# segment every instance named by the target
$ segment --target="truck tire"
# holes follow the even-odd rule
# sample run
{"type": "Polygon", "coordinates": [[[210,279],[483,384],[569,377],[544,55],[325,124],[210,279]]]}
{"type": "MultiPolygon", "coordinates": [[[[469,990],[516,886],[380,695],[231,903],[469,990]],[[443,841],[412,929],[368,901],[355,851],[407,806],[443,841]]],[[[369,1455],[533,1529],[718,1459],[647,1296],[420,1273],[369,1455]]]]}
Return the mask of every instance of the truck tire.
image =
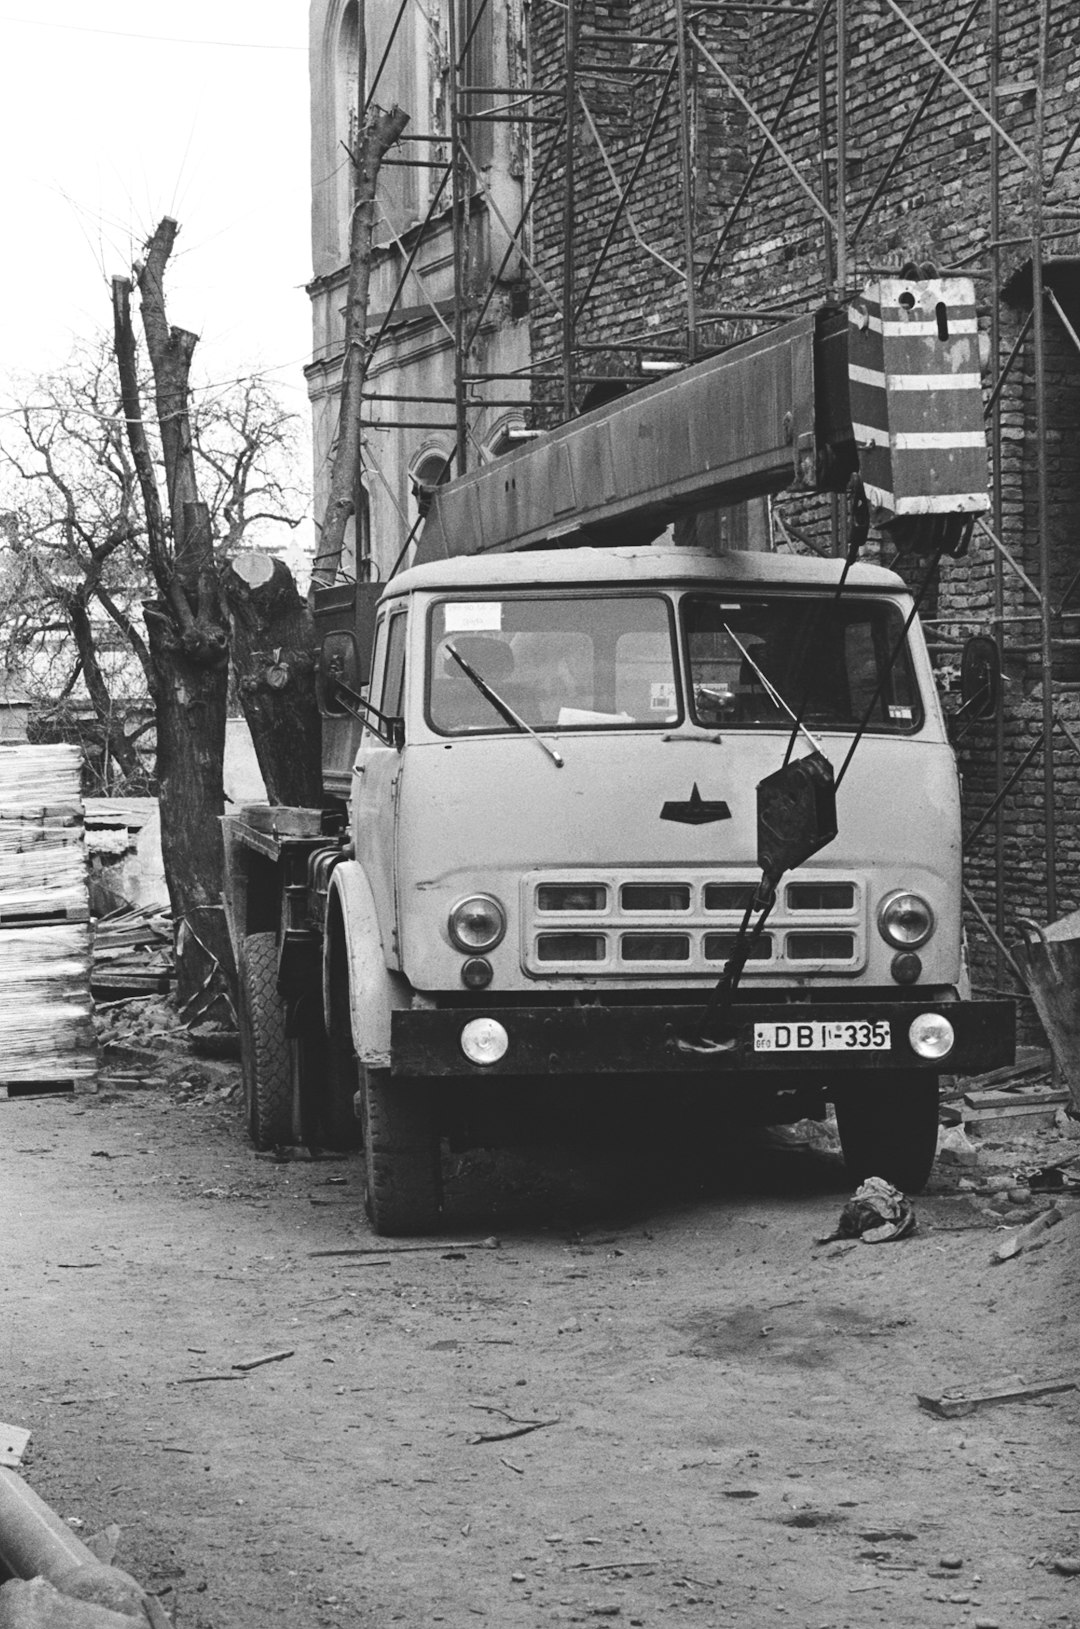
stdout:
{"type": "Polygon", "coordinates": [[[430,1086],[418,1082],[393,1080],[386,1069],[369,1069],[360,1064],[357,1075],[363,1126],[367,1213],[375,1231],[381,1235],[410,1235],[434,1232],[439,1226],[442,1201],[440,1142],[435,1130],[430,1086]]]}
{"type": "Polygon", "coordinates": [[[849,1178],[856,1187],[872,1175],[881,1177],[906,1193],[920,1193],[930,1176],[936,1152],[938,1131],[938,1075],[919,1071],[908,1071],[886,1076],[876,1072],[857,1075],[834,1096],[838,1132],[849,1178]]]}
{"type": "Polygon", "coordinates": [[[240,946],[238,971],[242,1069],[246,1126],[254,1147],[261,1150],[293,1142],[293,1074],[290,1043],[285,1034],[285,1011],[277,990],[277,943],[273,932],[248,934],[240,946]]]}
{"type": "Polygon", "coordinates": [[[321,1068],[316,1079],[312,1070],[310,1099],[313,1138],[322,1148],[335,1151],[353,1151],[362,1145],[362,1129],[355,1102],[357,1083],[357,1065],[349,1013],[349,991],[348,974],[343,953],[332,958],[330,973],[330,1026],[322,1046],[321,1068]]]}

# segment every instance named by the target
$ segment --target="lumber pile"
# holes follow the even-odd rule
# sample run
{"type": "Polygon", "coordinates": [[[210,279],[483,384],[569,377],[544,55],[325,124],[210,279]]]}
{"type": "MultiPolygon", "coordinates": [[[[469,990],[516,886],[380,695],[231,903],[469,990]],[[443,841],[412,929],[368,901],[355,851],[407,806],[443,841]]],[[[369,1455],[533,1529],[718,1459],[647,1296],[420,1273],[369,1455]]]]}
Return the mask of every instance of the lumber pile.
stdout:
{"type": "Polygon", "coordinates": [[[35,1091],[72,1090],[77,1082],[92,1083],[97,1063],[89,983],[90,935],[80,784],[81,756],[76,746],[0,745],[0,993],[0,1096],[28,1095],[35,1091]]]}

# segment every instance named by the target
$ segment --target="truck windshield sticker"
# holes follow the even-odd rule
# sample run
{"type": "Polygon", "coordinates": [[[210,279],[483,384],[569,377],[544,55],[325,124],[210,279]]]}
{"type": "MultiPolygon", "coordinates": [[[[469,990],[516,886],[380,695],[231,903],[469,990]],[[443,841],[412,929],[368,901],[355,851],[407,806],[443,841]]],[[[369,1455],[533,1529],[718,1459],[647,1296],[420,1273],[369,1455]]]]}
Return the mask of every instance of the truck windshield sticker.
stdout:
{"type": "Polygon", "coordinates": [[[446,633],[486,631],[498,631],[502,625],[502,603],[495,601],[475,602],[448,602],[445,606],[445,629],[446,633]]]}
{"type": "Polygon", "coordinates": [[[660,594],[552,593],[505,596],[498,602],[440,600],[432,606],[429,619],[428,718],[434,729],[446,735],[505,732],[511,728],[506,716],[464,675],[446,647],[448,642],[513,713],[533,731],[639,729],[659,730],[679,720],[680,702],[671,600],[660,594]]]}

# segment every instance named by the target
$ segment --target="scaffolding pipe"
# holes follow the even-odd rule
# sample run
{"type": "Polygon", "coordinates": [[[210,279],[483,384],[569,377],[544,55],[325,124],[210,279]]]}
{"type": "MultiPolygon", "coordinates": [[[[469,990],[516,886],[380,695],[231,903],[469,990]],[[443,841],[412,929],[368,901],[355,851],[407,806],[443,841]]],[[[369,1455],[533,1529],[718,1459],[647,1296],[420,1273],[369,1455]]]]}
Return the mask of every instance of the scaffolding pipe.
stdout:
{"type": "Polygon", "coordinates": [[[575,333],[574,289],[576,268],[574,248],[575,208],[575,124],[578,91],[576,82],[577,34],[578,27],[575,5],[570,3],[566,9],[565,37],[564,164],[563,254],[563,355],[562,402],[564,419],[571,418],[573,411],[572,361],[575,333]]]}
{"type": "MultiPolygon", "coordinates": [[[[995,981],[1000,985],[1004,975],[1005,896],[1003,887],[1005,843],[1004,798],[1006,737],[1004,707],[995,707],[994,748],[994,906],[995,928],[991,935],[995,948],[995,981]]],[[[995,366],[1000,365],[1001,345],[1000,150],[996,132],[992,127],[989,133],[989,213],[991,241],[991,268],[990,351],[995,366]]],[[[1028,327],[1027,321],[993,388],[987,408],[991,423],[992,455],[992,512],[994,533],[999,537],[1003,527],[1003,486],[1000,395],[1028,327]]],[[[999,672],[1003,670],[1005,657],[1005,585],[1003,552],[995,546],[993,557],[994,632],[999,672]]],[[[989,33],[990,112],[996,121],[999,113],[998,89],[1000,66],[1000,0],[990,0],[989,33]]]]}
{"type": "Polygon", "coordinates": [[[685,267],[685,291],[688,359],[692,364],[697,358],[697,325],[696,284],[694,266],[694,185],[691,135],[694,125],[690,101],[684,0],[674,0],[677,33],[676,56],[679,84],[679,147],[683,210],[683,248],[685,267]]]}
{"type": "Polygon", "coordinates": [[[455,446],[456,474],[464,474],[468,466],[468,434],[464,388],[462,374],[466,359],[464,332],[465,272],[468,250],[468,202],[463,184],[460,123],[461,112],[459,82],[465,64],[459,56],[457,4],[448,6],[448,41],[452,78],[451,92],[449,101],[451,154],[454,316],[455,446]]]}
{"type": "Polygon", "coordinates": [[[1051,923],[1057,919],[1053,664],[1052,631],[1052,598],[1046,390],[1046,333],[1043,264],[1043,184],[1045,141],[1045,97],[1047,64],[1049,0],[1041,0],[1035,119],[1035,153],[1032,189],[1032,284],[1034,371],[1035,379],[1038,543],[1039,575],[1042,592],[1042,632],[1041,649],[1044,828],[1046,872],[1046,922],[1051,923]]]}

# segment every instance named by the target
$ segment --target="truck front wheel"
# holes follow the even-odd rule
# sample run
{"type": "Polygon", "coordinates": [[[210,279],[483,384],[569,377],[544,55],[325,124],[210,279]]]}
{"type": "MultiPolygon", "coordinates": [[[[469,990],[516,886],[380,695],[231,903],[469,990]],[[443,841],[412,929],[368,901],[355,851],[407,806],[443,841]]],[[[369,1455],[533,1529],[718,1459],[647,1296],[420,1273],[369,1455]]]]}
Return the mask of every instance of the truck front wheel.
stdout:
{"type": "Polygon", "coordinates": [[[906,1193],[920,1193],[930,1175],[936,1152],[938,1129],[938,1075],[916,1071],[888,1074],[873,1072],[854,1075],[834,1095],[838,1131],[847,1170],[852,1183],[857,1186],[871,1176],[881,1177],[906,1193]]]}
{"type": "Polygon", "coordinates": [[[425,1082],[393,1080],[388,1070],[358,1066],[358,1094],[363,1130],[367,1213],[376,1232],[381,1235],[404,1235],[430,1233],[438,1228],[442,1199],[439,1140],[435,1129],[431,1089],[425,1082]]]}
{"type": "Polygon", "coordinates": [[[238,971],[242,1071],[246,1126],[255,1148],[262,1150],[293,1142],[293,1075],[290,1044],[285,1034],[285,1011],[277,990],[277,944],[273,932],[248,934],[239,946],[238,971]]]}

